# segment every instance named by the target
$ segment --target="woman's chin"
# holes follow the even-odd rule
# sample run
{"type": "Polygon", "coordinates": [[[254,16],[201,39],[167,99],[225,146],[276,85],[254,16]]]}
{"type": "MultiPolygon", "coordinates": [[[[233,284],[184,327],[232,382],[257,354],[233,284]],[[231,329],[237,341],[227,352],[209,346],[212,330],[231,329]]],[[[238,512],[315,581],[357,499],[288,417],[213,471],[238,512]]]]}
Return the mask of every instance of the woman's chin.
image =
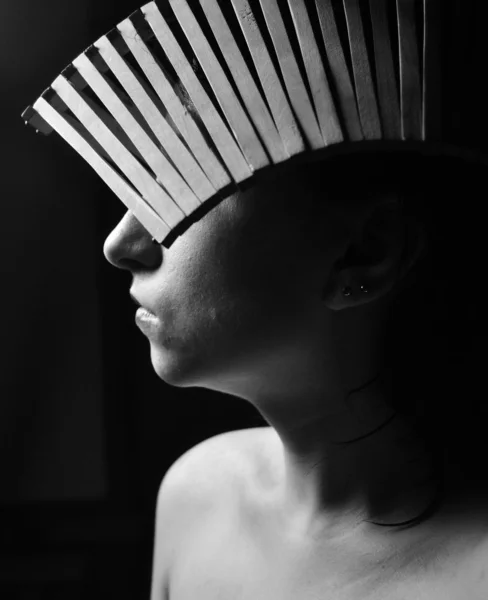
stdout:
{"type": "Polygon", "coordinates": [[[150,347],[151,361],[154,371],[161,380],[170,385],[180,387],[186,387],[193,384],[189,381],[194,379],[193,375],[195,370],[190,363],[189,357],[184,357],[175,350],[150,341],[150,347]]]}

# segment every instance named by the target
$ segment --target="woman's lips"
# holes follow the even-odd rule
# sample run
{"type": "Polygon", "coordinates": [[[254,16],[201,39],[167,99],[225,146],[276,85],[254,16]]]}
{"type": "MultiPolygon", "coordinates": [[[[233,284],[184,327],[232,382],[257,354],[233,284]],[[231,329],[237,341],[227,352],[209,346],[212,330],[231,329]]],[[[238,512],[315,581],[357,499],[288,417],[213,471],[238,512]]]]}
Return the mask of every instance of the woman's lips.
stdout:
{"type": "Polygon", "coordinates": [[[140,329],[147,333],[156,333],[159,325],[159,321],[158,317],[145,308],[141,307],[136,311],[135,320],[140,329]]]}

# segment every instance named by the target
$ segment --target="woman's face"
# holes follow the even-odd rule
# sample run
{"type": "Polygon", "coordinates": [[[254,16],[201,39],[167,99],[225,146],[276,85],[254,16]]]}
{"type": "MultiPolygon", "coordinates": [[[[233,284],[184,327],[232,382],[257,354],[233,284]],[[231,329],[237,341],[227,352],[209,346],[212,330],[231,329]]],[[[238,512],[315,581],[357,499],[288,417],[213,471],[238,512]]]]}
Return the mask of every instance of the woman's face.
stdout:
{"type": "MultiPolygon", "coordinates": [[[[330,238],[330,252],[318,253],[313,250],[311,240],[299,230],[299,219],[280,208],[282,197],[291,188],[282,180],[259,185],[245,192],[239,192],[227,198],[179,237],[169,249],[151,243],[151,237],[129,212],[125,216],[107,239],[104,248],[105,257],[114,265],[131,271],[133,278],[131,293],[140,304],[157,316],[151,328],[141,327],[150,344],[152,363],[159,377],[168,383],[181,386],[193,385],[218,388],[222,380],[249,376],[255,366],[284,349],[305,343],[313,327],[314,313],[320,305],[320,294],[331,264],[340,229],[332,220],[323,229],[330,238]]],[[[293,201],[298,216],[300,209],[300,191],[295,191],[293,201]]]]}

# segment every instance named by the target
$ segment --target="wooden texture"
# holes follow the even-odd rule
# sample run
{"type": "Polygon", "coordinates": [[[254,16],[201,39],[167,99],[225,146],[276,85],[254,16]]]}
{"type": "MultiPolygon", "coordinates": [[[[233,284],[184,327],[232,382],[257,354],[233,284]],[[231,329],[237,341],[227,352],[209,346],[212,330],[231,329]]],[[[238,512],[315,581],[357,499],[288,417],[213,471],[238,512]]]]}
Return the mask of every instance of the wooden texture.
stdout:
{"type": "MultiPolygon", "coordinates": [[[[70,113],[68,108],[58,95],[51,90],[48,90],[48,102],[58,113],[62,114],[64,120],[88,142],[100,156],[110,161],[110,157],[103,147],[99,144],[82,124],[74,117],[70,113]]],[[[95,111],[96,113],[115,136],[130,150],[131,150],[128,144],[132,145],[128,139],[128,143],[120,136],[118,131],[113,128],[111,122],[107,123],[104,118],[104,116],[95,111]]],[[[89,100],[83,92],[79,92],[81,97],[93,108],[89,100]]],[[[47,99],[44,95],[43,99],[47,99]]]]}
{"type": "Polygon", "coordinates": [[[424,36],[423,59],[423,108],[422,139],[440,141],[442,136],[441,117],[442,113],[441,70],[441,44],[439,32],[442,20],[441,0],[423,0],[424,6],[424,36]]]}
{"type": "Polygon", "coordinates": [[[344,0],[344,4],[349,38],[355,85],[357,102],[363,134],[366,140],[376,140],[382,138],[381,123],[376,98],[367,49],[359,4],[359,0],[344,0]]]}
{"type": "Polygon", "coordinates": [[[273,163],[278,163],[289,158],[272,117],[236,42],[231,30],[221,10],[217,0],[200,0],[201,4],[213,33],[244,103],[259,134],[271,158],[273,163]]]}
{"type": "Polygon", "coordinates": [[[159,183],[165,188],[176,203],[188,214],[198,207],[200,202],[188,185],[177,171],[161,152],[156,144],[133,116],[126,106],[114,92],[104,77],[86,55],[82,54],[73,61],[73,65],[76,67],[95,93],[118,122],[136,147],[156,176],[159,183]]]}
{"type": "Polygon", "coordinates": [[[96,69],[100,75],[101,79],[105,82],[106,85],[125,107],[132,117],[157,147],[159,144],[158,139],[130,98],[125,92],[123,88],[119,85],[110,76],[110,69],[98,50],[93,44],[82,55],[86,56],[96,69]]]}
{"type": "Polygon", "coordinates": [[[341,44],[335,16],[333,9],[331,0],[316,0],[316,7],[330,69],[333,81],[337,95],[341,113],[344,121],[348,137],[350,141],[359,141],[363,139],[363,135],[361,125],[354,88],[351,79],[345,58],[344,51],[341,44]]]}
{"type": "Polygon", "coordinates": [[[217,58],[190,8],[185,0],[168,0],[195,54],[218,101],[231,129],[234,134],[249,165],[255,170],[268,166],[270,162],[264,149],[250,121],[217,58]]]}
{"type": "Polygon", "coordinates": [[[419,54],[415,18],[415,0],[397,0],[400,55],[400,82],[402,129],[402,137],[406,140],[422,140],[422,98],[419,54]]]}
{"type": "Polygon", "coordinates": [[[101,178],[134,215],[151,235],[160,243],[170,231],[169,227],[137,193],[96,151],[71,125],[66,118],[41,97],[35,102],[34,107],[41,117],[80,154],[101,178]]]}
{"type": "Polygon", "coordinates": [[[289,5],[300,46],[314,105],[316,113],[325,145],[329,145],[342,142],[344,138],[327,77],[304,0],[288,0],[289,5]]]}
{"type": "MultiPolygon", "coordinates": [[[[144,73],[140,73],[138,69],[132,66],[131,60],[133,57],[132,52],[127,52],[127,44],[123,37],[118,29],[112,29],[106,36],[111,42],[121,56],[135,78],[156,107],[159,112],[165,119],[168,124],[172,127],[175,134],[183,142],[183,138],[173,122],[160,98],[153,88],[151,84],[146,78],[144,73]]],[[[166,72],[166,78],[172,79],[166,72]]],[[[134,115],[139,114],[139,111],[134,111],[134,115]]],[[[140,20],[144,19],[141,12],[140,20]]],[[[159,66],[161,64],[156,60],[159,66]]]]}
{"type": "Polygon", "coordinates": [[[289,156],[305,151],[305,146],[303,138],[273,63],[268,49],[250,6],[248,0],[231,0],[236,15],[250,52],[272,115],[289,156]]]}
{"type": "Polygon", "coordinates": [[[148,124],[158,141],[200,201],[205,200],[216,192],[194,158],[164,118],[158,108],[148,95],[129,65],[124,60],[107,38],[104,36],[97,41],[95,45],[99,50],[102,57],[109,66],[148,124]]]}
{"type": "Polygon", "coordinates": [[[150,49],[144,42],[137,28],[130,20],[126,19],[116,27],[124,39],[134,57],[166,109],[165,118],[171,119],[170,123],[186,143],[216,191],[228,185],[231,181],[229,176],[209,146],[192,117],[175,92],[171,82],[150,49]]]}
{"type": "Polygon", "coordinates": [[[259,0],[280,66],[290,102],[311,149],[316,149],[324,147],[324,142],[317,119],[299,69],[278,5],[276,0],[259,0]]]}
{"type": "Polygon", "coordinates": [[[246,161],[236,141],[221,118],[197,77],[191,65],[181,49],[173,34],[158,9],[155,3],[151,2],[141,8],[156,37],[188,93],[219,152],[234,179],[238,183],[252,176],[253,170],[246,161]]]}
{"type": "MultiPolygon", "coordinates": [[[[76,71],[70,76],[69,80],[76,83],[77,89],[82,90],[87,84],[82,77],[78,75],[76,71]]],[[[96,67],[103,73],[108,72],[109,68],[102,60],[96,67]]],[[[146,32],[141,32],[140,36],[142,40],[146,42],[153,38],[153,33],[149,34],[146,32]]],[[[127,49],[121,49],[117,48],[122,56],[125,56],[127,49]]]]}
{"type": "Polygon", "coordinates": [[[74,114],[109,155],[113,161],[160,217],[171,227],[179,223],[184,215],[183,211],[159,185],[153,177],[112,133],[83,99],[70,83],[62,76],[58,76],[51,87],[62,99],[74,114]]]}
{"type": "Polygon", "coordinates": [[[390,140],[401,139],[401,120],[399,96],[394,66],[392,40],[390,35],[387,11],[387,0],[369,0],[371,17],[372,21],[377,87],[383,134],[384,139],[390,140]]]}
{"type": "MultiPolygon", "coordinates": [[[[72,70],[76,70],[73,66],[71,70],[66,69],[60,74],[69,81],[78,92],[80,96],[107,127],[131,153],[144,163],[144,158],[123,129],[113,116],[108,112],[99,104],[86,94],[86,91],[89,86],[81,76],[77,78],[73,76],[68,76],[72,70]]],[[[68,108],[60,97],[55,97],[49,100],[52,106],[61,112],[65,112],[68,108]]]]}

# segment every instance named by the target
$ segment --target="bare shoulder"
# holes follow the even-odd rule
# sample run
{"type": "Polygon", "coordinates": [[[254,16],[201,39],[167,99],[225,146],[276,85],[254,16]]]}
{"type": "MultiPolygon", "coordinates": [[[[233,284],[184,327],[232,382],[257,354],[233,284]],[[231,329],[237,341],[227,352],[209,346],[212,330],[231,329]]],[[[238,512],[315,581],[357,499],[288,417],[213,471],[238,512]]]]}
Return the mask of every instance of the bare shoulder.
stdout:
{"type": "Polygon", "coordinates": [[[189,501],[200,502],[206,502],[215,496],[216,484],[223,483],[226,488],[233,482],[237,484],[245,469],[252,468],[253,459],[265,437],[264,432],[267,428],[254,428],[225,432],[211,437],[190,448],[173,463],[164,476],[158,493],[158,509],[161,502],[164,506],[167,494],[178,492],[184,492],[189,501]]]}
{"type": "Polygon", "coordinates": [[[180,548],[186,536],[195,533],[205,520],[205,516],[214,514],[218,507],[233,501],[255,467],[252,455],[264,438],[263,430],[268,428],[255,428],[225,432],[207,439],[190,448],[175,461],[167,471],[160,486],[157,499],[151,594],[151,600],[166,600],[168,592],[170,573],[180,548]]]}
{"type": "Polygon", "coordinates": [[[170,520],[172,524],[177,522],[177,518],[180,514],[187,524],[189,516],[197,510],[200,517],[202,511],[211,509],[221,501],[224,491],[228,492],[238,485],[249,462],[246,447],[249,443],[249,435],[243,430],[222,433],[202,441],[189,449],[176,460],[167,471],[161,483],[158,494],[156,512],[157,518],[160,522],[170,520]]]}

